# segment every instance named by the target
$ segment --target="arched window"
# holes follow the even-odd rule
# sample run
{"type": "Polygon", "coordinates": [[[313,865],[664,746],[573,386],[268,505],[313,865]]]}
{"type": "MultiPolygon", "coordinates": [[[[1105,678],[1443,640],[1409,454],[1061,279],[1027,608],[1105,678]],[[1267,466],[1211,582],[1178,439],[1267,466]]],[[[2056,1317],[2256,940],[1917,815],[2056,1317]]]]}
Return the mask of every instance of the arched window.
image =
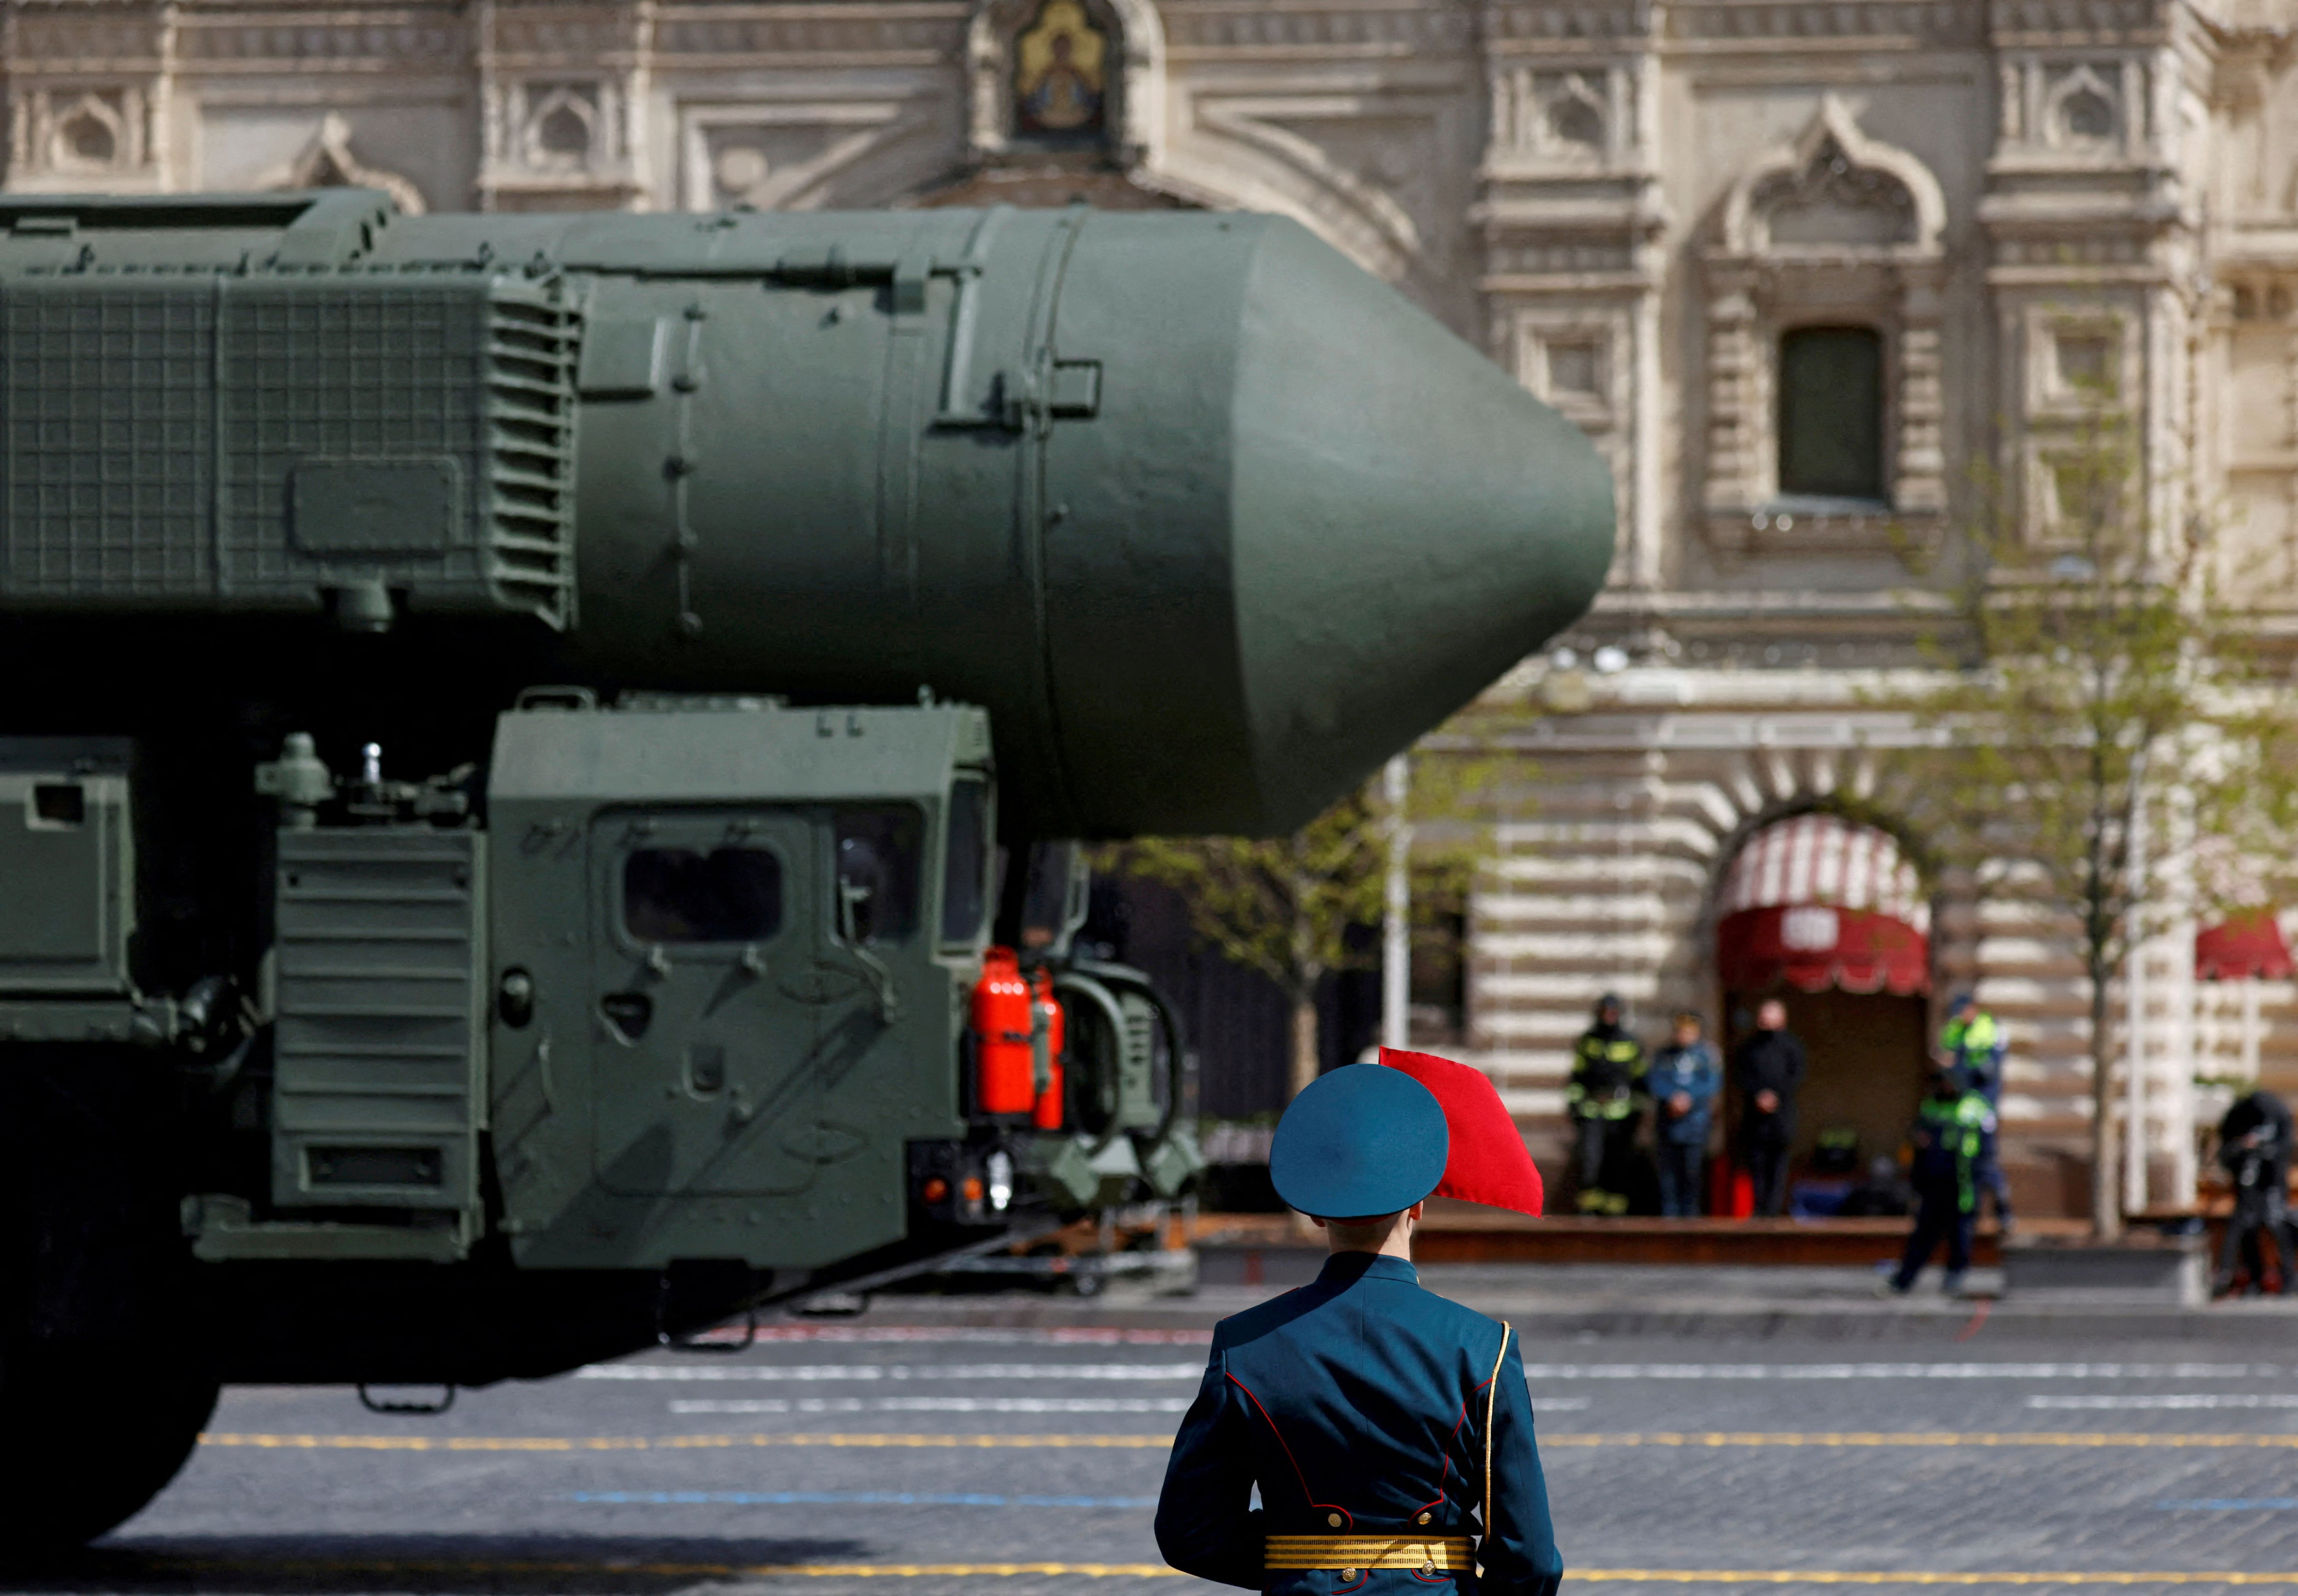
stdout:
{"type": "Polygon", "coordinates": [[[1781,494],[1877,502],[1885,500],[1882,342],[1878,331],[1863,327],[1820,327],[1790,329],[1781,339],[1778,369],[1779,396],[1778,487],[1781,494]]]}
{"type": "Polygon", "coordinates": [[[1724,197],[1718,244],[1703,260],[1708,353],[1703,500],[1710,540],[1724,554],[1829,549],[1865,553],[1924,548],[1942,534],[1947,498],[1941,401],[1947,270],[1945,195],[1935,175],[1912,153],[1866,136],[1841,100],[1826,95],[1804,131],[1751,165],[1724,197]],[[1828,305],[1825,325],[1809,326],[1816,305],[1828,305]]]}

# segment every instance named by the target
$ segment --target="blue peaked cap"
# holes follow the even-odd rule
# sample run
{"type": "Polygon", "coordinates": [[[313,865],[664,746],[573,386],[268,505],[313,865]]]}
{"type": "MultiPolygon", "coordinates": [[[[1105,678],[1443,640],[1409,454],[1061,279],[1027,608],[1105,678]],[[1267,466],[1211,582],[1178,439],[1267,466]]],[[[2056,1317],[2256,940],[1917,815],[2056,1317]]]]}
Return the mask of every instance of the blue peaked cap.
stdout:
{"type": "Polygon", "coordinates": [[[1298,1095],[1284,1113],[1272,1141],[1269,1165],[1273,1186],[1285,1203],[1302,1213],[1327,1219],[1355,1219],[1395,1213],[1429,1196],[1444,1177],[1449,1153],[1449,1131],[1442,1108],[1428,1088],[1402,1071],[1379,1064],[1351,1064],[1324,1074],[1298,1095]]]}

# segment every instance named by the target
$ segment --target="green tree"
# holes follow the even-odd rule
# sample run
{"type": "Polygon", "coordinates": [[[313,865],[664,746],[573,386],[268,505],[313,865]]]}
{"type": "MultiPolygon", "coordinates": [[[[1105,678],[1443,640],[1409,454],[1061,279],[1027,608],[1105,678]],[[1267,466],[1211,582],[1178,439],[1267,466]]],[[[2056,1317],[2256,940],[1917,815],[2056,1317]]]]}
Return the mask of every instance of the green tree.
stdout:
{"type": "Polygon", "coordinates": [[[2276,862],[2298,812],[2293,774],[2298,741],[2279,667],[2261,649],[2256,613],[2238,600],[2258,589],[2236,576],[2213,520],[2183,502],[2182,484],[2146,470],[2139,430],[2124,410],[2096,401],[2020,494],[1984,480],[1949,624],[1932,641],[1936,685],[1906,699],[1937,741],[1907,759],[1905,784],[1942,861],[2009,874],[2005,884],[2075,923],[2087,993],[2093,1118],[2091,1220],[2095,1235],[2112,1238],[2121,1228],[2111,989],[2131,949],[2165,914],[2165,881],[2177,881],[2194,910],[2267,902],[2282,883],[2276,862]]]}
{"type": "Polygon", "coordinates": [[[1401,815],[1384,799],[1378,776],[1289,836],[1278,838],[1147,838],[1112,846],[1102,860],[1105,869],[1173,887],[1185,900],[1194,936],[1232,962],[1266,976],[1284,995],[1291,1008],[1289,1096],[1317,1079],[1320,1054],[1319,990],[1330,974],[1377,961],[1377,953],[1359,950],[1357,929],[1380,922],[1392,828],[1401,823],[1414,828],[1415,919],[1425,922],[1463,892],[1487,831],[1482,818],[1492,769],[1476,756],[1422,755],[1413,758],[1408,799],[1401,815]]]}

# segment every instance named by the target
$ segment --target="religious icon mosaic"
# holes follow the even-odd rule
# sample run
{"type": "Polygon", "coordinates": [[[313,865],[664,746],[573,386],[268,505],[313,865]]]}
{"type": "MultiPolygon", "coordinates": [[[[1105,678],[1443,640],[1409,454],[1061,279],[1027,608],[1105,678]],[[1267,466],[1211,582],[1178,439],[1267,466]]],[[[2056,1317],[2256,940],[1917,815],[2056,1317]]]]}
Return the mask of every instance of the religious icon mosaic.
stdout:
{"type": "Polygon", "coordinates": [[[1093,22],[1080,0],[1043,0],[1029,25],[1016,36],[1013,74],[1014,120],[1017,132],[1026,136],[1072,138],[1099,135],[1104,125],[1105,84],[1109,56],[1109,36],[1093,22]]]}

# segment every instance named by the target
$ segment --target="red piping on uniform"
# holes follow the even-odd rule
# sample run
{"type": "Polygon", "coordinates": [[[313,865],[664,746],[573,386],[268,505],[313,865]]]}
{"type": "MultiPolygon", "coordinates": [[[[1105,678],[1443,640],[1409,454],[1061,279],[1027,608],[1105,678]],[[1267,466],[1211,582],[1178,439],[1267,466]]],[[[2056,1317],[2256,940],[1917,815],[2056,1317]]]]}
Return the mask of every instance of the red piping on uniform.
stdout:
{"type": "MultiPolygon", "coordinates": [[[[1450,1454],[1448,1447],[1440,1447],[1440,1465],[1439,1496],[1409,1511],[1409,1517],[1432,1510],[1447,1500],[1444,1489],[1444,1482],[1449,1479],[1450,1454]]],[[[1455,1442],[1467,1417],[1467,1407],[1464,1402],[1451,1437],[1455,1442]]]]}
{"type": "Polygon", "coordinates": [[[1231,1373],[1225,1372],[1225,1377],[1249,1398],[1267,1423],[1294,1470],[1304,1496],[1312,1509],[1323,1509],[1340,1513],[1349,1521],[1344,1527],[1353,1528],[1353,1515],[1337,1504],[1320,1502],[1314,1500],[1306,1483],[1305,1476],[1270,1415],[1255,1394],[1231,1373]]]}

